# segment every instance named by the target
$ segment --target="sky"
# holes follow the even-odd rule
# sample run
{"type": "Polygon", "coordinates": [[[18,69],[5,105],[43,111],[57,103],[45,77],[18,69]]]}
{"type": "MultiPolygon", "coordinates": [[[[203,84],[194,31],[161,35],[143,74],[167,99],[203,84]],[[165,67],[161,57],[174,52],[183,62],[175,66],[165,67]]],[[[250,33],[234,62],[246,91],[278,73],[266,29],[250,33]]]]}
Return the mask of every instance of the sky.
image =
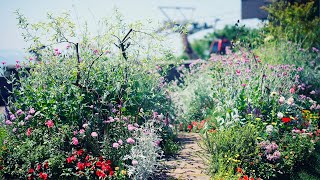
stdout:
{"type": "MultiPolygon", "coordinates": [[[[0,60],[7,58],[12,62],[14,56],[19,57],[23,56],[23,49],[27,46],[20,34],[17,24],[18,22],[14,13],[18,9],[23,14],[32,22],[36,22],[40,20],[45,20],[46,13],[50,12],[55,14],[59,14],[66,11],[70,12],[72,16],[91,22],[98,19],[112,15],[114,9],[117,8],[127,21],[145,20],[147,19],[159,23],[163,22],[166,18],[161,12],[158,7],[161,6],[170,6],[195,7],[195,11],[184,11],[187,17],[186,18],[194,21],[205,22],[212,24],[217,17],[221,20],[217,23],[217,29],[222,28],[227,24],[234,24],[241,16],[241,0],[53,0],[0,0],[0,20],[1,24],[0,31],[0,60]]],[[[170,39],[174,39],[173,47],[178,54],[182,48],[181,41],[178,34],[174,35],[170,35],[170,39]]],[[[176,11],[168,11],[169,16],[173,17],[174,20],[178,20],[184,18],[176,11]]],[[[260,22],[257,20],[247,20],[242,22],[248,26],[255,27],[260,22]]],[[[201,37],[209,31],[205,32],[201,32],[194,35],[190,36],[190,40],[201,37]]]]}

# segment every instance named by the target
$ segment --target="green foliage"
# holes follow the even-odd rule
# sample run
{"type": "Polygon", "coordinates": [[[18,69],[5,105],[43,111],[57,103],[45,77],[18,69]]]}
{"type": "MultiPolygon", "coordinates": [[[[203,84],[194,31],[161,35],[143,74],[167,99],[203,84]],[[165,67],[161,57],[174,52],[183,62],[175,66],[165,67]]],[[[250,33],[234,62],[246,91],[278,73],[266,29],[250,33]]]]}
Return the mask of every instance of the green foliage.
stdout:
{"type": "Polygon", "coordinates": [[[308,49],[312,47],[320,47],[320,43],[319,38],[320,31],[318,27],[320,26],[320,18],[314,15],[318,7],[319,6],[314,6],[315,0],[311,0],[306,3],[287,3],[283,1],[274,1],[270,6],[265,8],[269,14],[269,22],[266,27],[266,29],[270,36],[276,39],[286,39],[286,40],[301,44],[303,48],[308,49]]]}
{"type": "Polygon", "coordinates": [[[236,177],[234,174],[237,167],[240,167],[241,164],[247,161],[250,161],[254,155],[259,154],[255,145],[258,134],[257,128],[251,124],[247,124],[243,126],[238,123],[232,127],[223,129],[216,133],[207,133],[204,135],[206,140],[204,142],[210,153],[212,157],[210,163],[210,172],[214,179],[231,179],[236,177]]]}

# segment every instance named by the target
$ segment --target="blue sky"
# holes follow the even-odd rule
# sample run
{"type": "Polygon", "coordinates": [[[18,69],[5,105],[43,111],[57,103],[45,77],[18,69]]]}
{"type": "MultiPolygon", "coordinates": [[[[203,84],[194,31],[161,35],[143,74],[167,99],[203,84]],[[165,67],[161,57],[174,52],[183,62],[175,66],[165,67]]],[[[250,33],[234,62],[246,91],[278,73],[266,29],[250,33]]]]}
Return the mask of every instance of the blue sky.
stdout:
{"type": "MultiPolygon", "coordinates": [[[[188,18],[202,22],[213,23],[214,19],[217,18],[221,19],[218,23],[217,28],[221,28],[227,24],[234,24],[240,17],[241,0],[89,0],[18,0],[1,0],[0,7],[0,20],[1,24],[0,31],[0,58],[5,56],[2,52],[9,50],[22,50],[26,45],[20,35],[17,25],[16,17],[13,12],[18,9],[31,21],[35,22],[36,21],[43,20],[47,12],[58,14],[62,12],[69,11],[73,16],[77,16],[84,20],[93,21],[91,20],[112,15],[113,9],[118,8],[120,12],[124,15],[125,19],[129,21],[150,19],[156,22],[162,22],[165,18],[157,7],[162,6],[187,6],[197,8],[193,13],[188,13],[188,18]]],[[[169,11],[169,15],[178,19],[182,17],[179,13],[173,11],[169,11]]],[[[244,22],[249,25],[255,26],[257,24],[257,20],[253,20],[244,22]]],[[[179,36],[176,34],[177,43],[175,45],[179,50],[180,41],[179,36]]],[[[198,37],[202,35],[195,35],[190,39],[198,37]]],[[[203,32],[198,34],[205,34],[203,32]]]]}

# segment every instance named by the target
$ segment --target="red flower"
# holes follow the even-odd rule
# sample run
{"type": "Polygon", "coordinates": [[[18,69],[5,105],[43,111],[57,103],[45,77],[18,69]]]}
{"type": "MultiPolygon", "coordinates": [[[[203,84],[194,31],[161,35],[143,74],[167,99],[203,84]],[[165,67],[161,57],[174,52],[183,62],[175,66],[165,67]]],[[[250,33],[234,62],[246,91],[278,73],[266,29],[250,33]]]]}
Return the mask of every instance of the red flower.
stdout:
{"type": "Polygon", "coordinates": [[[283,123],[287,123],[291,121],[292,120],[288,117],[283,117],[282,120],[283,123]]]}
{"type": "Polygon", "coordinates": [[[52,120],[48,120],[45,124],[49,127],[47,128],[52,128],[54,126],[54,122],[52,120]]]}
{"type": "Polygon", "coordinates": [[[41,168],[43,166],[40,164],[38,164],[37,168],[38,172],[41,168]]]}
{"type": "Polygon", "coordinates": [[[80,156],[85,152],[83,151],[85,150],[81,149],[77,151],[77,155],[80,156]]]}
{"type": "Polygon", "coordinates": [[[108,160],[106,161],[108,165],[111,165],[111,160],[108,160]]]}
{"type": "Polygon", "coordinates": [[[103,178],[107,177],[106,176],[106,175],[103,171],[99,170],[97,170],[96,173],[97,176],[103,178]]]}
{"type": "Polygon", "coordinates": [[[237,170],[237,172],[242,173],[243,173],[243,172],[242,168],[238,167],[237,170]]]}
{"type": "Polygon", "coordinates": [[[44,168],[47,169],[49,168],[49,164],[47,160],[44,165],[44,168]]]}
{"type": "Polygon", "coordinates": [[[69,157],[66,159],[66,160],[68,164],[72,163],[76,158],[73,156],[69,157]]]}
{"type": "Polygon", "coordinates": [[[243,178],[243,180],[249,180],[249,178],[246,174],[243,178]]]}
{"type": "Polygon", "coordinates": [[[109,173],[109,176],[113,176],[114,175],[114,171],[111,170],[109,173]]]}
{"type": "Polygon", "coordinates": [[[30,174],[34,173],[35,170],[31,168],[30,168],[28,172],[30,174]]]}
{"type": "Polygon", "coordinates": [[[86,162],[85,165],[87,167],[91,166],[92,165],[91,162],[86,162]]]}
{"type": "Polygon", "coordinates": [[[102,164],[99,160],[97,163],[96,161],[96,166],[99,167],[103,166],[102,165],[102,164]]]}
{"type": "Polygon", "coordinates": [[[249,180],[254,180],[254,178],[252,177],[250,177],[249,180]]]}
{"type": "Polygon", "coordinates": [[[48,176],[46,173],[40,172],[39,174],[39,178],[45,180],[47,180],[48,176]]]}
{"type": "Polygon", "coordinates": [[[190,132],[191,131],[193,127],[190,123],[187,128],[190,132]]]}
{"type": "Polygon", "coordinates": [[[85,169],[85,164],[80,162],[77,163],[77,168],[81,171],[85,169]]]}
{"type": "Polygon", "coordinates": [[[85,159],[87,162],[89,160],[90,156],[88,154],[85,159]]]}

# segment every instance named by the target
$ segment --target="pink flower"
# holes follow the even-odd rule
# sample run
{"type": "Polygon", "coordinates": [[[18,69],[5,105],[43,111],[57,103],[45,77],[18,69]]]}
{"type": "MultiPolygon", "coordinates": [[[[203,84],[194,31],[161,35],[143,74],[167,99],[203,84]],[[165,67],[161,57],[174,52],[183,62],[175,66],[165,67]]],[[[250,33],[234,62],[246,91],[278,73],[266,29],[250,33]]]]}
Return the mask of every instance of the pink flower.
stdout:
{"type": "Polygon", "coordinates": [[[236,75],[241,75],[241,71],[240,70],[236,70],[236,75]]]}
{"type": "Polygon", "coordinates": [[[32,61],[34,59],[31,57],[30,56],[29,61],[32,61]]]}
{"type": "Polygon", "coordinates": [[[28,114],[25,118],[25,120],[28,120],[32,118],[33,116],[29,114],[29,116],[28,114]]]}
{"type": "Polygon", "coordinates": [[[55,51],[55,55],[58,56],[62,53],[59,51],[55,51]]]}
{"type": "Polygon", "coordinates": [[[291,88],[290,91],[291,94],[294,94],[295,93],[295,89],[293,88],[291,88]]]}
{"type": "Polygon", "coordinates": [[[113,143],[112,147],[114,148],[118,148],[120,146],[119,143],[113,143]]]}
{"type": "Polygon", "coordinates": [[[14,114],[11,114],[10,117],[11,120],[15,120],[16,118],[14,114]]]}
{"type": "Polygon", "coordinates": [[[69,49],[71,46],[69,43],[66,47],[66,49],[69,49]]]}
{"type": "Polygon", "coordinates": [[[309,93],[313,95],[317,93],[313,90],[309,93]]]}
{"type": "Polygon", "coordinates": [[[154,143],[154,146],[159,146],[161,141],[160,140],[156,140],[154,143]]]}
{"type": "Polygon", "coordinates": [[[82,134],[86,133],[85,132],[85,130],[84,129],[80,129],[79,133],[82,134]]]}
{"type": "Polygon", "coordinates": [[[135,127],[131,124],[128,125],[128,130],[131,131],[135,130],[137,128],[135,127]]]}
{"type": "Polygon", "coordinates": [[[5,123],[7,125],[12,125],[12,122],[10,120],[6,120],[5,123]]]}
{"type": "Polygon", "coordinates": [[[35,113],[35,109],[34,108],[30,108],[29,113],[30,114],[34,114],[35,113]]]}
{"type": "Polygon", "coordinates": [[[77,135],[78,131],[77,130],[72,133],[75,135],[77,135]]]}
{"type": "Polygon", "coordinates": [[[59,49],[58,48],[54,48],[54,51],[59,51],[59,49]]]}
{"type": "Polygon", "coordinates": [[[138,164],[138,161],[134,160],[132,160],[132,165],[134,166],[138,164]]]}
{"type": "Polygon", "coordinates": [[[22,68],[21,67],[21,65],[20,64],[16,64],[16,69],[22,68]]]}
{"type": "Polygon", "coordinates": [[[2,61],[2,64],[5,65],[6,63],[6,61],[2,61]]]}
{"type": "Polygon", "coordinates": [[[246,87],[246,84],[244,83],[241,85],[244,87],[246,87]]]}
{"type": "Polygon", "coordinates": [[[16,59],[16,63],[19,63],[21,61],[17,60],[16,59]]]}
{"type": "Polygon", "coordinates": [[[30,128],[28,128],[26,134],[28,136],[30,136],[32,131],[32,129],[30,128]]]}
{"type": "Polygon", "coordinates": [[[45,124],[49,127],[47,128],[52,128],[54,126],[54,122],[52,120],[48,120],[45,124]]]}
{"type": "Polygon", "coordinates": [[[17,110],[16,114],[18,115],[22,115],[23,113],[24,112],[20,109],[18,110],[17,110]]]}
{"type": "Polygon", "coordinates": [[[97,132],[92,132],[91,135],[93,137],[97,137],[98,136],[97,132]]]}
{"type": "Polygon", "coordinates": [[[86,129],[89,125],[86,123],[85,125],[84,123],[82,127],[86,129]]]}
{"type": "Polygon", "coordinates": [[[78,145],[78,139],[75,137],[73,137],[72,140],[72,144],[77,145],[78,145]]]}
{"type": "Polygon", "coordinates": [[[127,141],[127,143],[132,144],[136,143],[134,142],[136,141],[132,138],[128,138],[127,141]]]}
{"type": "Polygon", "coordinates": [[[121,145],[123,144],[123,142],[120,138],[120,140],[118,140],[118,144],[121,145]]]}

